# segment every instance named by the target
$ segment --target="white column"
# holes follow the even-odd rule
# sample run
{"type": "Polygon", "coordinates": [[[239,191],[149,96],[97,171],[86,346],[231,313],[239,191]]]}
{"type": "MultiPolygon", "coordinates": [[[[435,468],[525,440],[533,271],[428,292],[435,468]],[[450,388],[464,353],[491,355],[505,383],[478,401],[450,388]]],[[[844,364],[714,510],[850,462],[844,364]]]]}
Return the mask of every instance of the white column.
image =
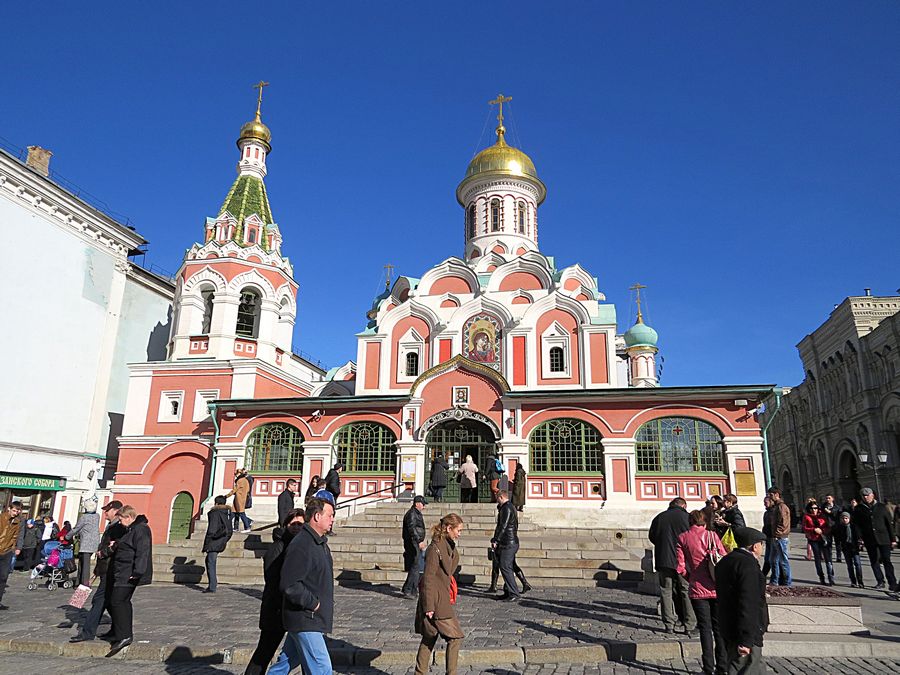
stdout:
{"type": "Polygon", "coordinates": [[[403,457],[409,457],[411,456],[415,458],[415,471],[414,490],[415,494],[420,495],[424,494],[425,490],[425,473],[426,465],[425,461],[426,451],[426,444],[422,441],[401,441],[396,442],[397,454],[397,478],[402,480],[403,463],[403,457]]]}
{"type": "Polygon", "coordinates": [[[331,444],[329,441],[304,441],[303,445],[304,457],[302,472],[301,489],[300,495],[304,495],[308,486],[313,474],[310,467],[313,460],[321,460],[323,469],[320,477],[323,478],[332,465],[331,444]]]}
{"type": "Polygon", "coordinates": [[[747,525],[761,529],[763,508],[762,502],[766,492],[762,438],[757,436],[751,437],[723,437],[725,453],[726,468],[731,490],[738,498],[739,506],[744,514],[747,525]],[[752,477],[752,494],[750,488],[749,480],[741,475],[741,486],[736,472],[740,471],[739,464],[746,463],[741,460],[749,460],[752,477]]]}
{"type": "Polygon", "coordinates": [[[617,507],[628,506],[637,506],[635,473],[636,469],[636,459],[635,438],[603,438],[601,442],[604,452],[604,475],[607,501],[612,505],[617,507]],[[626,479],[627,491],[623,492],[614,491],[614,460],[625,460],[627,473],[626,479]]]}
{"type": "Polygon", "coordinates": [[[239,295],[225,292],[215,294],[212,321],[209,336],[209,347],[206,356],[218,359],[231,359],[234,355],[234,340],[238,309],[240,301],[239,295]]]}

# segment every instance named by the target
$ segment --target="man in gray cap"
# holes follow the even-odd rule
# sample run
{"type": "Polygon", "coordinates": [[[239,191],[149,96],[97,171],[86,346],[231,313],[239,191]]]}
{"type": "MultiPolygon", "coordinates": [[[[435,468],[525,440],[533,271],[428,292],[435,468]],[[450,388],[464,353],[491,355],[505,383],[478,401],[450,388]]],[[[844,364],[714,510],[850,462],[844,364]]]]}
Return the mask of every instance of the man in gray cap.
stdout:
{"type": "Polygon", "coordinates": [[[877,501],[874,492],[871,488],[867,487],[861,490],[862,502],[855,507],[853,514],[853,521],[859,528],[870,562],[877,583],[874,589],[885,589],[885,576],[886,574],[889,591],[897,591],[897,582],[893,566],[891,562],[891,550],[896,546],[896,541],[892,527],[892,519],[885,505],[877,501]],[[880,570],[883,564],[885,573],[880,570]]]}
{"type": "Polygon", "coordinates": [[[720,631],[726,646],[728,667],[727,672],[754,675],[767,672],[762,654],[763,638],[769,623],[768,611],[765,597],[766,581],[759,565],[759,559],[763,551],[766,536],[756,529],[745,527],[732,529],[738,547],[726,556],[716,567],[715,579],[720,631]]]}

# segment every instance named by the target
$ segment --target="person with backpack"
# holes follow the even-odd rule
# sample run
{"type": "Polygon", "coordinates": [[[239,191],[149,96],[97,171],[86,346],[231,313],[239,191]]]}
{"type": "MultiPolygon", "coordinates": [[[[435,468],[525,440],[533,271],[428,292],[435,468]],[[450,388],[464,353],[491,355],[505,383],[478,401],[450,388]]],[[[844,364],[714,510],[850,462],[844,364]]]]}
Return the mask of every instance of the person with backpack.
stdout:
{"type": "Polygon", "coordinates": [[[720,633],[714,568],[719,559],[726,555],[726,551],[715,531],[708,529],[706,512],[694,509],[689,515],[690,529],[678,536],[676,545],[677,565],[676,572],[688,580],[689,587],[688,592],[690,602],[695,614],[700,635],[702,654],[702,668],[704,675],[712,675],[725,671],[727,659],[725,644],[720,633]]]}
{"type": "Polygon", "coordinates": [[[666,633],[674,633],[676,624],[679,620],[684,624],[685,632],[689,634],[695,630],[696,620],[690,603],[688,585],[684,578],[676,572],[677,564],[677,556],[676,549],[678,537],[690,529],[690,520],[686,508],[686,501],[678,496],[670,502],[667,510],[656,515],[651,523],[648,534],[650,542],[654,545],[654,562],[660,587],[661,609],[661,616],[666,633]]]}
{"type": "Polygon", "coordinates": [[[486,478],[489,482],[492,502],[497,504],[498,500],[498,494],[500,490],[499,484],[502,476],[505,471],[501,461],[492,455],[487,458],[487,465],[486,478]]]}
{"type": "Polygon", "coordinates": [[[228,542],[232,536],[233,530],[231,511],[227,505],[225,496],[219,495],[214,498],[214,506],[208,513],[208,525],[203,544],[202,550],[206,555],[205,565],[208,579],[208,587],[202,592],[207,593],[215,593],[217,589],[217,560],[218,554],[224,551],[228,542]]]}

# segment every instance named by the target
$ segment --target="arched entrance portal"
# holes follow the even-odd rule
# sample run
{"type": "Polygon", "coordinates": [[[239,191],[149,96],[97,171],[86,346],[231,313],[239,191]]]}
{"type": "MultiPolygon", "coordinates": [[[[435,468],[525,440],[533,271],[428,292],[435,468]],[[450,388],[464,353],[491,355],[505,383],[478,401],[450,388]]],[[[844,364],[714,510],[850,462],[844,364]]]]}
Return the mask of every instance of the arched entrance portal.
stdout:
{"type": "Polygon", "coordinates": [[[192,495],[186,492],[180,492],[176,496],[172,503],[168,542],[187,539],[190,535],[190,530],[194,508],[194,501],[192,495]]]}
{"type": "Polygon", "coordinates": [[[442,422],[433,427],[426,436],[426,464],[425,483],[426,493],[430,484],[432,460],[440,453],[449,463],[447,488],[444,493],[444,501],[453,502],[460,502],[460,484],[456,481],[457,469],[464,462],[467,455],[471,455],[479,469],[478,478],[478,502],[490,502],[491,498],[489,485],[485,479],[488,456],[496,456],[496,436],[487,424],[473,419],[464,419],[442,422]]]}
{"type": "Polygon", "coordinates": [[[839,461],[839,479],[838,484],[839,494],[839,498],[843,504],[848,504],[851,498],[859,499],[859,495],[861,488],[858,475],[858,465],[856,457],[852,451],[848,449],[843,452],[839,461]]]}

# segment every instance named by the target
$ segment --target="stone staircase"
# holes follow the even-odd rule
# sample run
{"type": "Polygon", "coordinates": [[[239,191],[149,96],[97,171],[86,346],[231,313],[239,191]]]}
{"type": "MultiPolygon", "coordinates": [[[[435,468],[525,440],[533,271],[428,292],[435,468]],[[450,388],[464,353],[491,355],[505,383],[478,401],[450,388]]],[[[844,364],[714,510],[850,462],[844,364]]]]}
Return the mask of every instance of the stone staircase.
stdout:
{"type": "MultiPolygon", "coordinates": [[[[639,543],[629,544],[629,538],[616,531],[581,527],[544,527],[534,522],[527,513],[520,514],[518,563],[532,585],[540,587],[592,587],[603,581],[638,582],[643,579],[642,562],[645,552],[639,543]]],[[[335,577],[341,582],[388,583],[399,587],[405,578],[403,570],[402,520],[409,503],[380,502],[350,517],[337,518],[329,544],[334,560],[335,577]]],[[[459,579],[462,584],[488,584],[492,566],[486,555],[496,520],[496,507],[492,504],[432,504],[423,511],[428,529],[445,513],[457,512],[467,524],[460,541],[461,566],[459,579]]],[[[271,527],[234,535],[227,548],[218,558],[218,580],[224,584],[258,585],[263,583],[262,558],[271,540],[271,527]]],[[[179,583],[205,583],[202,543],[206,519],[199,521],[191,539],[154,546],[154,579],[179,583]]]]}

